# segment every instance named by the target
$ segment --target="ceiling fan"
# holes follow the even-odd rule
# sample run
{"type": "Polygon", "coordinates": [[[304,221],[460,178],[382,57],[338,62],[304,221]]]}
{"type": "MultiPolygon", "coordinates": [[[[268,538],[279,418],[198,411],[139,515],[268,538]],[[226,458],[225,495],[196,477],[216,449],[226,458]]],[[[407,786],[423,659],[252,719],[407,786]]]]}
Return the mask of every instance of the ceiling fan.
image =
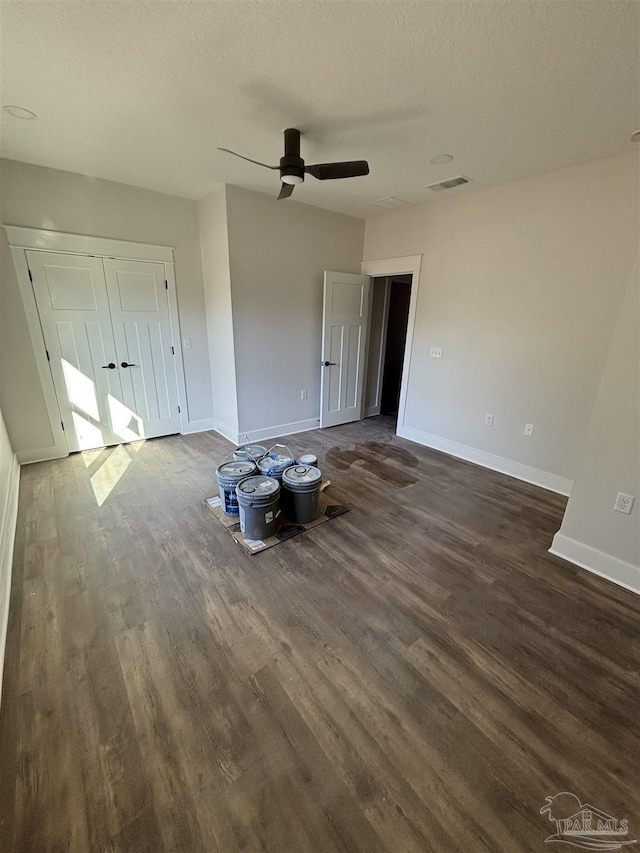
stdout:
{"type": "Polygon", "coordinates": [[[305,174],[310,174],[318,180],[325,180],[338,179],[361,176],[369,174],[369,167],[367,161],[363,160],[306,165],[304,161],[300,156],[300,131],[294,128],[284,129],[284,154],[278,166],[272,166],[252,159],[225,148],[217,148],[220,150],[269,169],[279,170],[282,184],[278,199],[287,198],[293,193],[295,185],[303,182],[305,174]]]}

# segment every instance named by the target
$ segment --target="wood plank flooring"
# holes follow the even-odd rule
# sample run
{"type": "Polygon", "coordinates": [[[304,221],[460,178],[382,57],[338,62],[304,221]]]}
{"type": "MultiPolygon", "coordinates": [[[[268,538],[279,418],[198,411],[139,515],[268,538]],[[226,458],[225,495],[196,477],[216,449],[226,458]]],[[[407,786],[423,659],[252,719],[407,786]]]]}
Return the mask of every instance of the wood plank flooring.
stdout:
{"type": "Polygon", "coordinates": [[[351,513],[259,555],[245,555],[202,503],[216,491],[214,468],[230,446],[214,432],[160,439],[23,467],[0,729],[0,849],[5,853],[189,853],[367,851],[398,853],[524,853],[544,850],[556,827],[540,811],[547,797],[565,791],[631,824],[629,838],[640,838],[639,745],[640,598],[546,553],[561,520],[565,498],[396,438],[387,418],[290,437],[291,449],[315,451],[338,499],[351,505],[351,513]]]}

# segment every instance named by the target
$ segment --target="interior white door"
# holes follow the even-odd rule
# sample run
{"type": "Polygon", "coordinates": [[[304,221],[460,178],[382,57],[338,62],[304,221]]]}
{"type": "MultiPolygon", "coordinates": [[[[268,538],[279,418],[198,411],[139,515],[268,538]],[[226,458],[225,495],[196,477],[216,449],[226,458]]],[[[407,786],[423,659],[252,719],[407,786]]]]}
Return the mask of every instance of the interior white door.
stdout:
{"type": "Polygon", "coordinates": [[[370,300],[370,278],[366,276],[334,272],[324,272],[324,295],[322,349],[320,427],[327,427],[358,420],[362,417],[365,370],[365,362],[370,300]]]}
{"type": "Polygon", "coordinates": [[[168,295],[163,264],[150,262],[104,259],[104,265],[114,337],[123,395],[122,404],[114,413],[119,433],[131,440],[143,434],[148,438],[180,432],[179,402],[168,295]]]}
{"type": "Polygon", "coordinates": [[[27,259],[69,452],[120,443],[123,439],[114,423],[114,409],[122,402],[122,391],[109,309],[103,266],[101,258],[34,251],[26,251],[27,259]]]}

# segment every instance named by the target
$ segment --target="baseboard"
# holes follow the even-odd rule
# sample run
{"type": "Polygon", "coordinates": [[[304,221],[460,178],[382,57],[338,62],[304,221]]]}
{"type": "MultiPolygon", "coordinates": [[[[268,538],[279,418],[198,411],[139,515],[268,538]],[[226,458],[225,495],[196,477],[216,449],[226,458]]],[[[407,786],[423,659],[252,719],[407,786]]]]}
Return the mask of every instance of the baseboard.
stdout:
{"type": "Polygon", "coordinates": [[[505,458],[435,435],[423,432],[412,427],[403,426],[398,428],[397,435],[423,445],[524,481],[557,493],[568,496],[573,485],[572,480],[505,458]]]}
{"type": "Polygon", "coordinates": [[[213,430],[215,429],[214,422],[214,418],[204,419],[193,421],[189,421],[183,429],[181,434],[190,434],[213,430]]]}
{"type": "Polygon", "coordinates": [[[244,441],[245,434],[249,437],[249,441],[253,442],[262,441],[312,430],[319,428],[319,420],[316,418],[303,421],[277,425],[271,427],[260,429],[240,431],[239,434],[241,442],[244,441]]]}
{"type": "Polygon", "coordinates": [[[219,420],[214,418],[213,429],[232,443],[237,446],[239,443],[239,438],[237,430],[224,423],[219,420]]]}
{"type": "Polygon", "coordinates": [[[19,465],[28,464],[67,457],[69,454],[66,448],[63,450],[55,445],[50,447],[42,448],[34,450],[20,451],[16,453],[17,460],[19,465]]]}
{"type": "Polygon", "coordinates": [[[8,622],[13,556],[18,506],[19,482],[19,465],[15,456],[10,471],[4,516],[0,521],[0,702],[2,690],[2,682],[8,622]]]}
{"type": "Polygon", "coordinates": [[[640,567],[619,559],[558,532],[554,537],[552,545],[549,549],[549,552],[637,594],[640,594],[640,567]]]}

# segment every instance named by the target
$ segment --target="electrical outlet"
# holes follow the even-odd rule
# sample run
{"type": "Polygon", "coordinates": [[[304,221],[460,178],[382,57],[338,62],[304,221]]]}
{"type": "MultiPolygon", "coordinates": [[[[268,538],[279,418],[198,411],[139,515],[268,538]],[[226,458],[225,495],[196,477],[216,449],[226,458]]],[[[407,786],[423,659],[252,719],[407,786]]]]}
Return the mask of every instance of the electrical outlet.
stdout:
{"type": "Polygon", "coordinates": [[[525,424],[524,433],[525,436],[532,436],[534,431],[534,425],[532,424],[525,424]]]}
{"type": "Polygon", "coordinates": [[[429,358],[436,358],[441,359],[443,356],[443,352],[442,347],[430,347],[429,358]]]}
{"type": "Polygon", "coordinates": [[[301,389],[300,395],[300,399],[302,400],[306,400],[308,396],[308,394],[307,389],[301,389]]]}
{"type": "Polygon", "coordinates": [[[626,514],[630,514],[632,510],[635,499],[635,497],[624,493],[618,493],[614,506],[614,510],[626,514]]]}
{"type": "Polygon", "coordinates": [[[494,415],[492,414],[486,413],[484,423],[488,426],[493,426],[494,420],[494,415]]]}

